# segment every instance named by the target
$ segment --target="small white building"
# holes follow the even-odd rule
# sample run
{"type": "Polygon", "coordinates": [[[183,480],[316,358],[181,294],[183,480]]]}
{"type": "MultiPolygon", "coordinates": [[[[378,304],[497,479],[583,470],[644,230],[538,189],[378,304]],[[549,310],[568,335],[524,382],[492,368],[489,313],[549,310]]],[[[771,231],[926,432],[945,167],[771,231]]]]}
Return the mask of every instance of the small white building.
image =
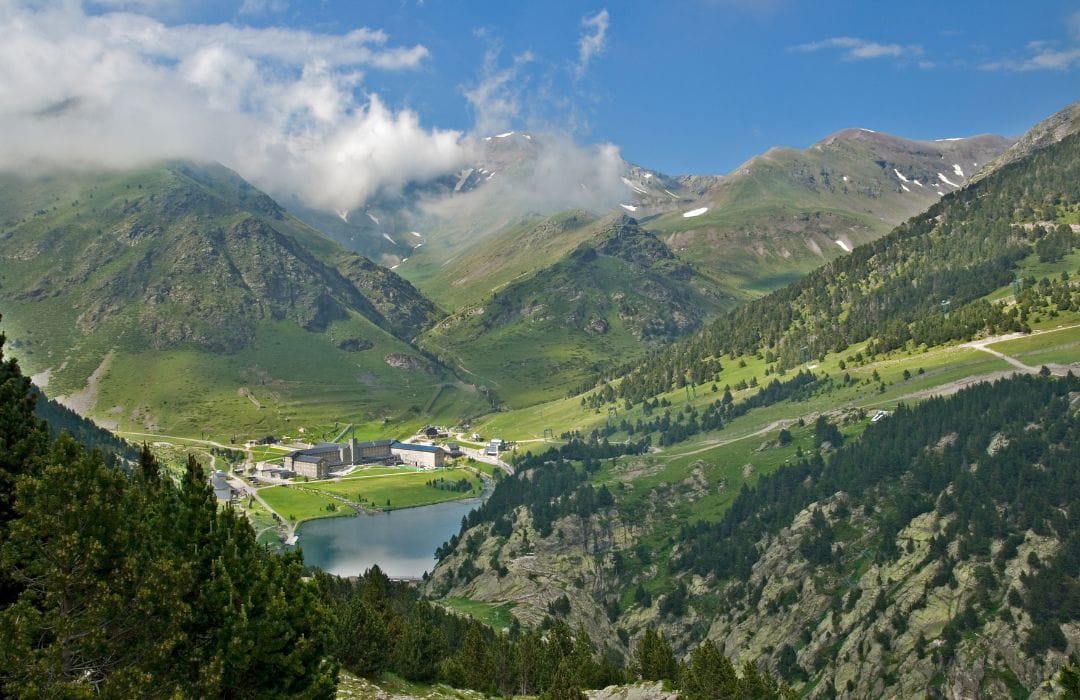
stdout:
{"type": "Polygon", "coordinates": [[[488,456],[498,456],[505,448],[505,444],[503,440],[499,438],[493,438],[485,448],[484,453],[488,456]]]}

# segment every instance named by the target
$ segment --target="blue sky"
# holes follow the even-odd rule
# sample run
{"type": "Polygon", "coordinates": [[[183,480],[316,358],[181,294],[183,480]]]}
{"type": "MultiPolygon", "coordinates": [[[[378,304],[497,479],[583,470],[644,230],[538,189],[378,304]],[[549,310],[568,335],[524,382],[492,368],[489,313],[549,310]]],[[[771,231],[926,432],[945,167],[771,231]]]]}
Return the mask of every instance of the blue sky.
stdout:
{"type": "Polygon", "coordinates": [[[627,159],[670,173],[723,173],[773,145],[805,146],[842,127],[862,126],[913,138],[937,138],[988,132],[1015,135],[1080,96],[1080,1],[899,2],[762,0],[688,0],[680,2],[580,3],[474,2],[380,0],[311,3],[249,2],[248,12],[231,17],[225,12],[203,16],[204,21],[243,21],[259,25],[284,24],[338,33],[360,26],[383,29],[398,43],[424,45],[431,54],[414,72],[370,76],[368,86],[394,105],[416,109],[426,125],[469,130],[478,116],[463,94],[483,82],[485,59],[503,71],[518,64],[510,85],[520,109],[510,128],[569,128],[581,142],[610,141],[619,146],[627,159]],[[606,10],[608,22],[598,49],[580,71],[580,40],[597,29],[581,22],[606,10]]]}
{"type": "Polygon", "coordinates": [[[839,129],[859,126],[913,138],[945,138],[989,132],[1014,135],[1080,97],[1080,0],[950,2],[821,0],[692,0],[624,3],[409,0],[0,0],[0,168],[129,166],[175,157],[221,161],[275,195],[298,196],[310,205],[341,213],[412,181],[448,174],[476,162],[478,137],[521,128],[571,138],[589,172],[611,171],[613,146],[629,161],[670,174],[721,174],[774,145],[805,147],[839,129]]]}

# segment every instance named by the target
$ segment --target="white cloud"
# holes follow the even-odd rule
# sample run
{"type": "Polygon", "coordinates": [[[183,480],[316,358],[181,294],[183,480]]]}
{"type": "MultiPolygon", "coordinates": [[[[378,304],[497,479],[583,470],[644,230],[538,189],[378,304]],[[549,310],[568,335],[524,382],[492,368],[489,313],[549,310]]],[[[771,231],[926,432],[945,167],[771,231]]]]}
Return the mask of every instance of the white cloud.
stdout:
{"type": "Polygon", "coordinates": [[[821,41],[794,46],[790,50],[800,52],[814,52],[827,49],[841,49],[844,60],[862,60],[882,58],[902,58],[922,55],[924,49],[919,45],[884,44],[853,37],[834,37],[821,41]]]}
{"type": "Polygon", "coordinates": [[[1017,59],[1004,59],[985,62],[978,67],[983,70],[992,71],[1026,72],[1044,70],[1055,70],[1064,71],[1080,64],[1080,48],[1064,49],[1060,50],[1042,46],[1038,48],[1029,47],[1030,55],[1026,57],[1017,59]]]}
{"type": "Polygon", "coordinates": [[[581,26],[586,30],[579,40],[579,59],[575,69],[575,74],[580,78],[587,70],[593,58],[603,53],[606,47],[608,25],[609,27],[609,14],[606,9],[602,9],[594,15],[582,17],[581,26]]]}
{"type": "Polygon", "coordinates": [[[88,0],[91,6],[110,11],[122,11],[135,12],[159,18],[178,16],[184,8],[186,0],[88,0]]]}
{"type": "Polygon", "coordinates": [[[610,143],[585,147],[579,146],[563,132],[530,133],[529,146],[504,170],[500,170],[488,183],[467,194],[436,198],[423,204],[425,214],[438,218],[467,220],[476,216],[485,219],[502,214],[516,219],[523,212],[550,214],[571,209],[583,209],[599,213],[609,211],[627,198],[627,190],[621,179],[626,167],[618,148],[610,143]]]}
{"type": "MultiPolygon", "coordinates": [[[[1075,44],[1063,46],[1060,41],[1035,40],[1026,43],[1027,56],[1000,59],[985,62],[979,65],[979,69],[991,71],[1026,72],[1048,70],[1066,71],[1080,65],[1080,46],[1075,44]]],[[[1065,21],[1066,34],[1075,42],[1080,42],[1080,10],[1067,17],[1065,21]]]]}
{"type": "Polygon", "coordinates": [[[19,169],[61,166],[127,167],[171,156],[221,161],[275,194],[297,194],[312,206],[340,210],[353,208],[378,191],[400,187],[411,179],[435,176],[455,169],[468,157],[459,132],[425,129],[413,111],[392,111],[376,95],[360,93],[365,69],[404,70],[419,66],[429,55],[424,46],[393,46],[384,32],[363,28],[343,34],[324,34],[279,28],[261,29],[228,25],[167,25],[145,16],[128,13],[87,14],[74,2],[36,8],[0,0],[0,118],[0,168],[19,169]]]}
{"type": "Polygon", "coordinates": [[[244,0],[237,12],[241,15],[251,15],[256,16],[261,15],[282,13],[288,8],[288,4],[287,0],[244,0]]]}
{"type": "Polygon", "coordinates": [[[509,66],[500,66],[501,43],[495,41],[486,52],[479,82],[463,92],[473,110],[474,132],[481,135],[488,135],[505,131],[513,127],[522,110],[522,97],[527,87],[528,79],[524,71],[525,66],[535,60],[532,52],[525,52],[514,57],[509,66]]]}

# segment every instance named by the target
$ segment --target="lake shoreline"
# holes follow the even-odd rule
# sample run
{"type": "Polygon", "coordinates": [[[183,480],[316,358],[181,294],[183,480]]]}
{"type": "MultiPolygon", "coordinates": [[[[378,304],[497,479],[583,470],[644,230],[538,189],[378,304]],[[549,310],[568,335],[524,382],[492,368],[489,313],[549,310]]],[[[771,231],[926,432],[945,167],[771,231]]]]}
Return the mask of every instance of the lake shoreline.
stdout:
{"type": "Polygon", "coordinates": [[[493,482],[486,482],[482,494],[429,504],[365,512],[366,517],[335,517],[311,519],[296,526],[297,545],[303,553],[305,564],[339,576],[356,576],[375,565],[394,578],[418,578],[435,567],[434,552],[459,531],[462,518],[485,501],[493,491],[493,482]]]}

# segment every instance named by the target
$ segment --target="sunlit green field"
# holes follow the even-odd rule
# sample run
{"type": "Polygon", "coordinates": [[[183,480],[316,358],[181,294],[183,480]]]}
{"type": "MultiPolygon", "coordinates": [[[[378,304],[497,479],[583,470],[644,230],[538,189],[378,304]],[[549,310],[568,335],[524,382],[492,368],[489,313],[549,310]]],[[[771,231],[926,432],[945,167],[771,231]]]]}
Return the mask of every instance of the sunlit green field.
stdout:
{"type": "Polygon", "coordinates": [[[503,603],[497,604],[478,601],[462,597],[448,597],[440,599],[440,603],[459,613],[471,616],[497,630],[505,630],[511,626],[513,619],[510,611],[514,607],[514,603],[503,603]]]}
{"type": "Polygon", "coordinates": [[[313,519],[355,514],[355,510],[327,496],[300,490],[294,487],[284,486],[275,486],[259,490],[259,495],[280,515],[294,525],[313,519]]]}
{"type": "Polygon", "coordinates": [[[463,469],[452,468],[432,471],[412,471],[387,474],[371,474],[337,480],[312,482],[305,484],[306,488],[339,495],[352,501],[383,510],[404,508],[459,499],[479,495],[483,489],[482,482],[472,473],[463,469]],[[464,478],[472,483],[472,491],[459,492],[434,488],[426,483],[440,478],[453,483],[464,478]]]}
{"type": "Polygon", "coordinates": [[[274,486],[261,489],[259,493],[274,510],[295,525],[310,519],[354,514],[355,510],[329,495],[335,495],[368,508],[380,510],[394,510],[479,496],[483,490],[483,482],[472,472],[464,469],[454,468],[425,471],[404,470],[400,468],[367,468],[360,475],[331,480],[299,482],[291,486],[274,486]],[[427,482],[441,478],[451,483],[465,478],[472,485],[469,491],[461,492],[429,486],[427,482]]]}

